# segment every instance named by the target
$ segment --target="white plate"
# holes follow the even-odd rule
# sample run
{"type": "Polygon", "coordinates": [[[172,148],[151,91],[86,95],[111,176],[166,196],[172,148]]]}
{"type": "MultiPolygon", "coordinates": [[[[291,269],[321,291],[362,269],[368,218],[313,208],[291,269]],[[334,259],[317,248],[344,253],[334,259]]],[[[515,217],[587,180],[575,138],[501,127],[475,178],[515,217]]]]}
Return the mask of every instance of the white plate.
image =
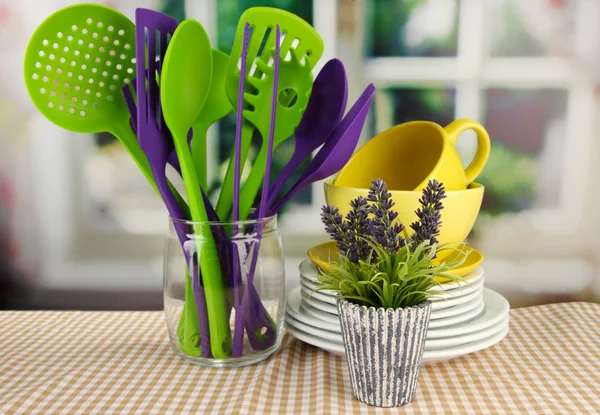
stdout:
{"type": "MultiPolygon", "coordinates": [[[[314,283],[318,283],[317,274],[318,276],[318,269],[310,259],[305,259],[299,266],[300,275],[313,282],[314,283]]],[[[483,268],[479,266],[469,274],[462,278],[471,284],[480,279],[483,275],[483,268]]],[[[457,288],[460,286],[466,287],[465,282],[458,282],[448,281],[450,282],[441,283],[442,289],[447,290],[457,288]]]]}
{"type": "Polygon", "coordinates": [[[476,307],[460,314],[444,318],[435,319],[431,319],[429,324],[429,328],[431,329],[443,327],[460,323],[476,318],[483,311],[485,306],[483,300],[483,296],[481,296],[478,301],[476,307]]]}
{"type": "Polygon", "coordinates": [[[311,288],[306,286],[303,280],[300,280],[300,286],[303,294],[308,297],[313,297],[316,299],[332,305],[336,306],[337,302],[336,297],[324,294],[320,291],[315,291],[311,288]]]}
{"type": "Polygon", "coordinates": [[[472,301],[451,307],[439,310],[432,310],[431,316],[431,320],[441,319],[456,316],[469,311],[475,308],[481,304],[483,300],[482,298],[482,293],[472,301]]]}
{"type": "MultiPolygon", "coordinates": [[[[463,296],[444,299],[441,301],[432,302],[432,312],[452,307],[461,304],[477,300],[483,285],[480,285],[477,290],[469,294],[463,296]]],[[[337,314],[337,308],[334,302],[327,302],[320,299],[313,295],[309,296],[306,292],[302,291],[302,297],[304,302],[318,309],[331,314],[337,314]]]]}
{"type": "Polygon", "coordinates": [[[318,299],[313,296],[310,296],[303,291],[301,291],[302,298],[304,303],[325,312],[336,315],[338,314],[336,306],[325,302],[318,299]]]}
{"type": "MultiPolygon", "coordinates": [[[[453,347],[434,349],[425,349],[423,354],[422,363],[427,364],[441,362],[453,359],[488,348],[498,343],[504,339],[509,330],[509,326],[507,323],[506,326],[502,326],[498,332],[480,340],[453,347]]],[[[335,341],[329,341],[302,331],[291,325],[286,322],[285,327],[297,338],[302,341],[334,354],[344,356],[345,354],[343,343],[335,341]]]]}
{"type": "Polygon", "coordinates": [[[342,342],[342,337],[341,333],[337,333],[317,328],[310,325],[305,324],[291,316],[291,314],[286,316],[285,320],[286,324],[290,325],[307,333],[316,336],[325,340],[335,341],[338,342],[342,342]]]}
{"type": "MultiPolygon", "coordinates": [[[[464,344],[452,347],[432,348],[426,348],[423,354],[423,363],[432,363],[446,361],[452,359],[490,347],[503,340],[509,329],[507,318],[503,323],[496,326],[498,331],[484,338],[464,344]]],[[[318,337],[305,332],[293,326],[286,322],[285,326],[295,337],[302,341],[334,354],[344,355],[344,346],[342,342],[327,340],[318,337]]]]}
{"type": "MultiPolygon", "coordinates": [[[[425,346],[429,349],[445,348],[457,346],[475,341],[477,341],[490,336],[501,331],[504,327],[508,325],[509,318],[506,315],[504,318],[495,324],[478,331],[475,331],[451,337],[436,338],[432,338],[429,336],[430,332],[427,333],[426,343],[425,346]]],[[[466,323],[465,326],[468,327],[471,323],[466,323]]]]}
{"type": "Polygon", "coordinates": [[[341,327],[337,315],[333,321],[333,322],[323,320],[315,317],[308,313],[302,304],[302,299],[299,290],[293,290],[287,295],[286,306],[286,319],[289,314],[295,319],[310,326],[322,328],[334,332],[341,333],[341,327]]]}
{"type": "MultiPolygon", "coordinates": [[[[448,290],[444,290],[440,293],[441,297],[432,298],[431,301],[434,302],[439,301],[443,301],[446,299],[455,298],[467,295],[472,293],[476,291],[480,291],[484,283],[484,278],[481,278],[471,283],[463,284],[459,287],[448,290]]],[[[432,290],[440,290],[439,287],[433,287],[432,290]]]]}
{"type": "MultiPolygon", "coordinates": [[[[332,314],[313,307],[302,299],[302,309],[306,311],[307,314],[319,320],[339,325],[339,318],[337,314],[332,314]]],[[[298,295],[301,295],[299,289],[298,291],[298,295]]]]}
{"type": "Polygon", "coordinates": [[[465,335],[487,329],[497,324],[504,319],[508,315],[510,308],[508,301],[501,295],[489,289],[485,288],[483,291],[483,298],[485,305],[485,311],[472,321],[466,322],[445,327],[430,329],[427,334],[427,338],[450,338],[465,335]]]}
{"type": "Polygon", "coordinates": [[[483,339],[454,347],[428,350],[424,350],[423,363],[433,363],[446,361],[472,353],[488,348],[502,341],[509,331],[509,325],[507,324],[497,333],[483,339]]]}

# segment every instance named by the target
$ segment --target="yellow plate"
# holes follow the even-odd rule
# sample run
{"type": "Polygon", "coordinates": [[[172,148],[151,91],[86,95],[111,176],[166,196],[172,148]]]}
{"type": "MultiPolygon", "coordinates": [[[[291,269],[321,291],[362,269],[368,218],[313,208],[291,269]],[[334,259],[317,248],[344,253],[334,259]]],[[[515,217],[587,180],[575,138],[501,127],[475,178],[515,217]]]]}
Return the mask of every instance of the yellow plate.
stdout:
{"type": "MultiPolygon", "coordinates": [[[[331,271],[330,263],[338,261],[339,251],[334,240],[313,247],[308,250],[307,254],[310,260],[318,267],[327,272],[331,271]]],[[[450,270],[447,272],[459,277],[463,277],[469,274],[478,266],[483,262],[483,254],[479,251],[472,248],[467,248],[470,249],[468,257],[463,264],[456,268],[450,270]]],[[[465,255],[465,252],[458,252],[444,259],[449,261],[456,259],[456,255],[465,255]]],[[[450,281],[448,278],[437,277],[439,282],[445,282],[450,281]]]]}

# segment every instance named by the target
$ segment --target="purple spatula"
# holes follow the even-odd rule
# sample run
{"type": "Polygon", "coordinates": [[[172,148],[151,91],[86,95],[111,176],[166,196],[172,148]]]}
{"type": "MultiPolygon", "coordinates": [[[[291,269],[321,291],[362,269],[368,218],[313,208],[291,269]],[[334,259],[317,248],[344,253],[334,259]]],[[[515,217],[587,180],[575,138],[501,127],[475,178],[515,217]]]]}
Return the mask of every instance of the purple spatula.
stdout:
{"type": "Polygon", "coordinates": [[[370,106],[375,90],[375,86],[371,83],[358,99],[339,125],[338,125],[297,182],[276,204],[269,209],[270,214],[278,213],[281,209],[291,198],[295,194],[301,189],[309,184],[326,178],[338,172],[347,162],[353,153],[360,137],[370,106]]]}
{"type": "MultiPolygon", "coordinates": [[[[159,91],[156,78],[167,49],[168,38],[173,35],[178,25],[177,21],[169,16],[151,10],[139,8],[136,11],[136,81],[137,103],[137,133],[140,146],[148,158],[157,186],[171,217],[175,219],[186,219],[169,186],[165,170],[168,158],[173,148],[173,144],[162,116],[159,91]]],[[[201,347],[203,357],[211,358],[208,324],[204,295],[198,273],[194,271],[191,278],[199,325],[201,347]]],[[[182,346],[190,355],[198,355],[195,334],[191,336],[185,336],[182,346]]],[[[176,224],[175,228],[182,245],[187,241],[186,231],[183,224],[176,224]]],[[[182,316],[182,330],[194,331],[192,318],[182,316]]],[[[186,299],[184,308],[189,306],[191,300],[189,284],[186,288],[186,299]]],[[[186,252],[186,258],[188,265],[193,258],[186,252]]]]}
{"type": "Polygon", "coordinates": [[[302,118],[295,131],[295,147],[292,156],[268,190],[268,206],[272,206],[285,184],[293,172],[309,155],[323,144],[341,120],[344,114],[346,106],[348,89],[346,73],[343,63],[337,59],[331,59],[323,67],[314,81],[310,98],[302,118]]]}

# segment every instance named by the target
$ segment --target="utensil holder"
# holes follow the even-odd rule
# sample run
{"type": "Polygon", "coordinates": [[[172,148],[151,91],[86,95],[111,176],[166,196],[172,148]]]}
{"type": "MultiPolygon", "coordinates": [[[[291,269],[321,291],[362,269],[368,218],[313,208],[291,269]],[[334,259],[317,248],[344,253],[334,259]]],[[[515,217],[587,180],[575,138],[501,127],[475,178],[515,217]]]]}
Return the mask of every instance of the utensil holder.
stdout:
{"type": "Polygon", "coordinates": [[[258,220],[249,220],[234,222],[201,222],[183,221],[169,218],[169,230],[166,236],[164,255],[164,307],[170,343],[175,352],[189,362],[202,366],[221,367],[237,367],[262,361],[277,350],[281,346],[285,307],[285,269],[281,239],[276,215],[258,220]],[[232,351],[230,359],[215,359],[201,347],[211,343],[202,338],[200,324],[202,314],[216,311],[197,307],[196,297],[205,293],[200,263],[207,260],[218,261],[221,269],[224,290],[220,294],[225,296],[227,308],[221,312],[226,313],[230,328],[231,342],[228,346],[232,351]],[[203,239],[200,230],[206,231],[208,226],[217,246],[218,258],[202,258],[203,239]],[[183,230],[186,237],[182,247],[180,236],[183,230]],[[253,276],[251,272],[253,256],[256,263],[253,276]]]}

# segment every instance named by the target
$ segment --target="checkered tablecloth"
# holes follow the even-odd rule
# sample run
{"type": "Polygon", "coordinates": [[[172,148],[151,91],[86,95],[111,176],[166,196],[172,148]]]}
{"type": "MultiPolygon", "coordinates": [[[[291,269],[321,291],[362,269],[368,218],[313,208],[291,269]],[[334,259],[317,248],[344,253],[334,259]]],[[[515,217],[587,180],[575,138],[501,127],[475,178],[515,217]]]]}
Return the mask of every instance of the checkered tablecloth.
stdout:
{"type": "Polygon", "coordinates": [[[600,305],[587,303],[567,303],[511,310],[510,333],[501,343],[489,349],[447,362],[424,366],[420,375],[417,396],[411,404],[402,408],[384,409],[363,405],[353,398],[345,360],[286,336],[281,351],[263,363],[239,369],[206,369],[186,363],[169,348],[163,313],[157,312],[0,312],[0,414],[87,414],[254,413],[263,414],[410,413],[417,412],[469,414],[497,413],[600,414],[600,305]]]}

